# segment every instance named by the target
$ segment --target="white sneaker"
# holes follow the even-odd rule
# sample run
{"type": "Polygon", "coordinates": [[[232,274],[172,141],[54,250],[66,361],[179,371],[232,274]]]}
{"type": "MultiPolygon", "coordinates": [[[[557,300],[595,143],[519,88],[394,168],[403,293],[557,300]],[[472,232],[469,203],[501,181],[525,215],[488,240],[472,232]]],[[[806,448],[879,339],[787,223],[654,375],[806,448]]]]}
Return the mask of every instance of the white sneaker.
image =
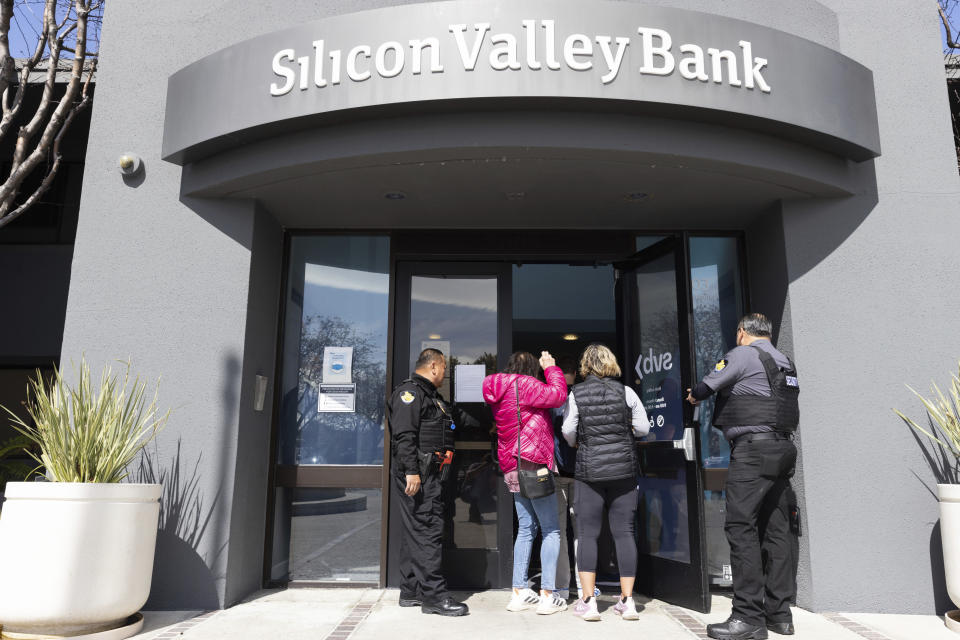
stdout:
{"type": "Polygon", "coordinates": [[[526,588],[521,590],[513,589],[512,596],[506,608],[509,611],[516,612],[525,610],[538,605],[540,602],[540,597],[532,589],[526,588]]]}
{"type": "Polygon", "coordinates": [[[639,620],[639,615],[632,597],[628,597],[624,602],[618,598],[617,603],[613,608],[614,612],[624,620],[639,620]]]}
{"type": "Polygon", "coordinates": [[[541,591],[539,602],[536,613],[542,615],[547,615],[567,610],[567,602],[563,599],[555,592],[551,594],[541,591]]]}

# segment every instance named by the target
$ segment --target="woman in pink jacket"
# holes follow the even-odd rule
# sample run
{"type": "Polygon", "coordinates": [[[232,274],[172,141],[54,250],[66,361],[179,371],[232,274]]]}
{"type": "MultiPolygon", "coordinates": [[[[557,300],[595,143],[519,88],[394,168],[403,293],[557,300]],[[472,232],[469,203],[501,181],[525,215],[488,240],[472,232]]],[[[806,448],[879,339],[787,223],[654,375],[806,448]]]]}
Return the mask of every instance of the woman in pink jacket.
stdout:
{"type": "Polygon", "coordinates": [[[508,489],[512,492],[519,525],[514,550],[513,593],[507,609],[511,611],[521,611],[536,605],[538,614],[550,614],[567,609],[567,602],[554,593],[556,568],[559,551],[559,532],[556,493],[532,501],[520,495],[517,470],[518,436],[518,422],[523,421],[519,452],[523,460],[555,468],[553,427],[550,409],[561,406],[565,402],[567,389],[563,373],[549,353],[543,350],[539,363],[529,352],[512,353],[504,372],[485,377],[482,388],[484,400],[491,406],[498,432],[498,458],[508,489]],[[541,556],[542,575],[540,596],[527,587],[528,568],[532,545],[539,528],[542,533],[541,556]],[[536,378],[540,367],[544,369],[545,383],[536,378]],[[519,396],[519,421],[517,402],[519,396]]]}

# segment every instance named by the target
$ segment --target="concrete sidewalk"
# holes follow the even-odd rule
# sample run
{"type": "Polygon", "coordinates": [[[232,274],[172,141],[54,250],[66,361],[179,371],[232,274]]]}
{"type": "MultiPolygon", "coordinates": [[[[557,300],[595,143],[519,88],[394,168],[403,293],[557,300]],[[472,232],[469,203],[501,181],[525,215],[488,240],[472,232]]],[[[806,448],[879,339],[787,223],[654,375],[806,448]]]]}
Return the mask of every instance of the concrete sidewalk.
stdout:
{"type": "MultiPolygon", "coordinates": [[[[634,639],[683,640],[706,637],[705,624],[725,620],[730,612],[730,599],[714,595],[711,615],[704,615],[654,600],[637,599],[643,606],[639,622],[622,621],[611,610],[616,596],[606,594],[600,598],[601,622],[587,623],[573,616],[571,611],[540,617],[531,610],[514,614],[506,611],[507,592],[495,590],[463,595],[471,610],[469,617],[455,618],[422,615],[417,608],[400,608],[397,604],[398,590],[356,589],[289,589],[260,592],[228,610],[209,612],[144,612],[145,627],[135,640],[258,640],[278,638],[285,640],[316,639],[347,640],[450,638],[457,640],[481,640],[562,638],[567,639],[591,638],[601,634],[605,640],[634,639]]],[[[899,615],[840,613],[816,614],[795,608],[796,640],[958,640],[958,635],[947,630],[939,617],[928,615],[899,615]]],[[[772,640],[784,637],[770,633],[772,640]]]]}

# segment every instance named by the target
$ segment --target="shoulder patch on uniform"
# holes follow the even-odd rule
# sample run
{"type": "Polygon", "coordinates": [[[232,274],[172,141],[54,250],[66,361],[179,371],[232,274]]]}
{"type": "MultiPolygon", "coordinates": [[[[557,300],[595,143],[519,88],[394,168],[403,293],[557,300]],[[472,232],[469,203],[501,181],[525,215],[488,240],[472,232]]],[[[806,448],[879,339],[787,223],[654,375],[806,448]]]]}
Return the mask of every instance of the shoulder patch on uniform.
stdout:
{"type": "Polygon", "coordinates": [[[715,368],[716,371],[721,371],[725,368],[727,364],[727,360],[725,359],[721,359],[716,363],[715,368]]]}
{"type": "Polygon", "coordinates": [[[403,392],[400,396],[401,401],[405,404],[411,404],[415,398],[414,393],[408,390],[403,392]]]}

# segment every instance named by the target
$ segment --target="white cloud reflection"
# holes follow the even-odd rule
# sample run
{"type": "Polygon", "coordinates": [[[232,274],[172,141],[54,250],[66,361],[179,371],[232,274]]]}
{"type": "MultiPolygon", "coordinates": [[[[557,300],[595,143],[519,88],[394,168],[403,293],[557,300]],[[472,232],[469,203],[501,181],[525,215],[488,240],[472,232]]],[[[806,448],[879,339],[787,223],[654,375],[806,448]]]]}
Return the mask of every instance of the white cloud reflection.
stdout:
{"type": "Polygon", "coordinates": [[[418,276],[413,276],[412,281],[412,299],[415,301],[458,306],[487,311],[497,311],[497,286],[495,278],[473,278],[453,277],[449,278],[418,276]]]}
{"type": "Polygon", "coordinates": [[[389,290],[389,275],[385,273],[363,271],[306,263],[305,268],[305,283],[309,285],[387,295],[389,290]]]}

